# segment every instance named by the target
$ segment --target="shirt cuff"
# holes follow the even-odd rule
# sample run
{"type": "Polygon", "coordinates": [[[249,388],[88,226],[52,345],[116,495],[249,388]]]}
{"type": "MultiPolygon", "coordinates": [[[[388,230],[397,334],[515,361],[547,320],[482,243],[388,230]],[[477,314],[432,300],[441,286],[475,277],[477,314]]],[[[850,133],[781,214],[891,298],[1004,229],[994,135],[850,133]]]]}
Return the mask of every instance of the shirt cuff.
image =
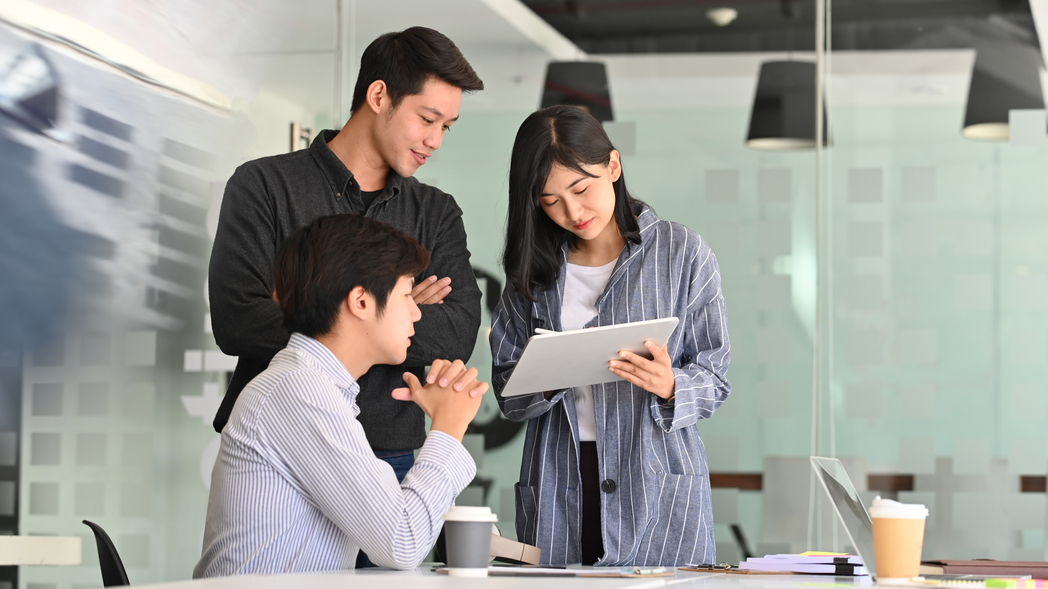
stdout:
{"type": "Polygon", "coordinates": [[[440,431],[430,431],[419,453],[416,463],[428,463],[436,466],[446,471],[457,494],[471,482],[476,474],[476,464],[472,457],[462,444],[452,436],[440,431]]]}

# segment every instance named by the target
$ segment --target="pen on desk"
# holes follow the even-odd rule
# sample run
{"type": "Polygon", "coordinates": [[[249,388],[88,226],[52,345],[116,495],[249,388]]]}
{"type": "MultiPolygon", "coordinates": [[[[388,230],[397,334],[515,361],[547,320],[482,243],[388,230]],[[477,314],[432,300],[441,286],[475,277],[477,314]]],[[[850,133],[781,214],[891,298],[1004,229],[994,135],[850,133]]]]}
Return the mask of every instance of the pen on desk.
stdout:
{"type": "Polygon", "coordinates": [[[559,333],[553,330],[549,330],[540,328],[536,328],[535,331],[536,335],[541,334],[546,334],[559,333]]]}

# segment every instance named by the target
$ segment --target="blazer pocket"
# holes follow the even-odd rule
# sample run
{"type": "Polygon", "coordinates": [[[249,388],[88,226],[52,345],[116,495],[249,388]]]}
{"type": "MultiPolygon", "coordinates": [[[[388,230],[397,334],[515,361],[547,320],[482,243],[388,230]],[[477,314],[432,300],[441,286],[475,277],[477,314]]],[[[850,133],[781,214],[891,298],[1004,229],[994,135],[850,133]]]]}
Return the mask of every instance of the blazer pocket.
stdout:
{"type": "Polygon", "coordinates": [[[659,565],[666,566],[687,564],[695,553],[702,555],[708,538],[712,538],[712,515],[708,477],[701,475],[683,475],[658,472],[655,476],[654,495],[649,495],[651,510],[638,549],[635,565],[659,565]]]}

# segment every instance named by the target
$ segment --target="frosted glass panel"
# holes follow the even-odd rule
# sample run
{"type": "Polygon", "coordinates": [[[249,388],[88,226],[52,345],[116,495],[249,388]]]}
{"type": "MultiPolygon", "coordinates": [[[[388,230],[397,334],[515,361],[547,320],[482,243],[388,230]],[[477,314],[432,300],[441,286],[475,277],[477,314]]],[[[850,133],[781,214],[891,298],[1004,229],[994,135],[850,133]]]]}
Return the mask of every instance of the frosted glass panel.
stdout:
{"type": "MultiPolygon", "coordinates": [[[[930,55],[898,46],[896,52],[833,51],[827,85],[831,137],[824,166],[827,262],[824,268],[828,351],[820,361],[826,391],[820,402],[830,416],[822,451],[867,458],[873,474],[914,476],[914,490],[884,493],[902,500],[927,503],[932,510],[923,557],[1044,559],[1044,492],[1022,492],[1023,486],[1044,476],[1048,465],[1048,388],[1048,240],[1043,228],[1048,225],[1048,178],[1043,172],[1048,152],[1042,111],[1013,112],[1013,141],[989,142],[967,140],[961,133],[973,78],[972,49],[1006,51],[1007,34],[973,47],[944,47],[936,27],[914,32],[908,47],[938,48],[936,65],[930,55]],[[874,78],[886,91],[875,96],[868,92],[874,78]],[[920,92],[934,87],[941,91],[935,97],[920,92]]],[[[1009,16],[1016,32],[1032,30],[1033,22],[1026,11],[1009,16]]],[[[1002,23],[986,23],[989,31],[1002,23]]]]}
{"type": "Polygon", "coordinates": [[[30,439],[30,464],[38,466],[58,466],[61,462],[61,445],[62,435],[58,433],[32,433],[30,439]]]}
{"type": "Polygon", "coordinates": [[[35,416],[58,416],[62,415],[63,407],[63,386],[59,383],[38,383],[33,386],[31,402],[32,406],[31,412],[35,416]]]}

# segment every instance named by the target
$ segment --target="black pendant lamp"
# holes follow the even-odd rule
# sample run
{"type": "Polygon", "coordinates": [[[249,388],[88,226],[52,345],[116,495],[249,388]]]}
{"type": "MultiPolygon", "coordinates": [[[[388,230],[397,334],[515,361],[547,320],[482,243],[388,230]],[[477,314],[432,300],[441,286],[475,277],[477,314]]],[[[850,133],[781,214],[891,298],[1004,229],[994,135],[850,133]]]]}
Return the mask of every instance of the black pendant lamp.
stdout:
{"type": "MultiPolygon", "coordinates": [[[[815,147],[816,127],[815,111],[816,63],[804,61],[770,61],[761,64],[746,143],[747,147],[763,150],[777,150],[810,149],[815,147]]],[[[823,113],[823,146],[827,141],[825,107],[823,113]]]]}
{"type": "Polygon", "coordinates": [[[962,133],[965,138],[986,141],[1008,141],[1010,137],[1009,124],[1009,111],[1017,109],[1045,109],[1039,74],[1042,62],[1039,50],[1034,46],[1012,42],[1003,41],[977,44],[962,133]]]}
{"type": "Polygon", "coordinates": [[[585,109],[599,121],[612,121],[613,117],[607,72],[604,62],[549,62],[547,69],[545,83],[541,101],[541,108],[556,105],[567,105],[578,106],[585,109]]]}

